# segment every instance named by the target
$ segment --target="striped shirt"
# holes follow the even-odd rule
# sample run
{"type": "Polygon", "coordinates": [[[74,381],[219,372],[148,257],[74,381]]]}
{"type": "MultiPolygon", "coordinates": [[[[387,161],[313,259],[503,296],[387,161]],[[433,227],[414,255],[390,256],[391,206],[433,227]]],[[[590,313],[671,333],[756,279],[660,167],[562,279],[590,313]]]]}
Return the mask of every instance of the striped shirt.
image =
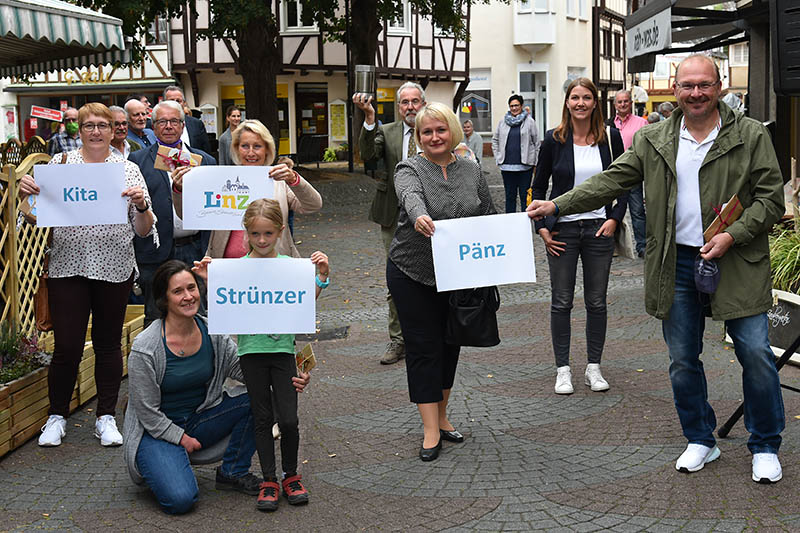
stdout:
{"type": "Polygon", "coordinates": [[[389,257],[398,268],[413,280],[428,286],[435,285],[431,240],[416,231],[413,226],[419,216],[426,215],[437,220],[496,214],[486,180],[477,163],[460,157],[447,166],[447,179],[445,179],[440,166],[426,159],[420,155],[398,163],[395,171],[394,182],[400,206],[397,229],[390,247],[389,257]]]}

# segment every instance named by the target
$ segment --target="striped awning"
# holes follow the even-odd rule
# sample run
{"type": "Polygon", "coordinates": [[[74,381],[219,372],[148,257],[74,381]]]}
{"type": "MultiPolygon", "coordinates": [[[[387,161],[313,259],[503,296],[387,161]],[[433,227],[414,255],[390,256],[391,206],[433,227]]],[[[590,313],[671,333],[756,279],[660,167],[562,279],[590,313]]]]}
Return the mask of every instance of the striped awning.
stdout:
{"type": "Polygon", "coordinates": [[[106,15],[59,0],[0,0],[0,77],[32,75],[61,69],[130,61],[130,56],[122,31],[122,23],[120,19],[106,15]]]}

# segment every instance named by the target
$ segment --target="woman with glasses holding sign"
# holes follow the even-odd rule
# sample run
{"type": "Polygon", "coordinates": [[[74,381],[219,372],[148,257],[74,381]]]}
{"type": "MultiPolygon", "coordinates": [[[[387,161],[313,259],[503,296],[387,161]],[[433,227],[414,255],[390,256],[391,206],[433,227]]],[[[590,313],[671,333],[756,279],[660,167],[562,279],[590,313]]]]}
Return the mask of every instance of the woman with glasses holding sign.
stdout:
{"type": "MultiPolygon", "coordinates": [[[[588,363],[585,372],[585,383],[593,391],[605,391],[610,387],[600,372],[600,362],[605,341],[607,322],[606,298],[609,274],[614,248],[614,233],[627,208],[627,193],[617,198],[617,203],[589,212],[560,217],[556,214],[534,224],[546,247],[551,281],[551,334],[557,369],[555,394],[571,394],[573,390],[569,360],[571,329],[571,316],[579,255],[583,265],[588,363]]],[[[545,133],[532,188],[534,199],[544,199],[552,177],[551,199],[559,196],[606,168],[624,151],[621,135],[615,127],[605,130],[596,87],[589,78],[579,78],[572,81],[567,88],[560,126],[545,133]]]]}
{"type": "Polygon", "coordinates": [[[440,453],[443,440],[461,443],[464,439],[447,418],[447,404],[454,381],[460,347],[445,343],[445,328],[449,305],[449,292],[437,292],[430,238],[435,230],[435,220],[495,214],[495,210],[486,181],[477,162],[454,155],[453,150],[462,140],[463,134],[458,119],[447,105],[431,102],[416,114],[414,134],[423,154],[398,162],[394,177],[395,187],[400,204],[398,226],[391,244],[387,264],[387,285],[396,305],[406,347],[406,363],[410,400],[417,405],[424,425],[424,438],[419,454],[422,461],[434,461],[440,453]]]}
{"type": "MultiPolygon", "coordinates": [[[[114,116],[104,104],[90,102],[79,109],[78,120],[82,148],[54,156],[49,164],[122,163],[124,167],[126,189],[121,193],[128,198],[128,223],[63,227],[52,227],[48,280],[49,304],[55,339],[55,349],[48,376],[49,415],[39,439],[39,446],[58,446],[65,435],[66,420],[84,346],[90,312],[92,317],[91,336],[95,354],[95,378],[97,385],[97,400],[95,434],[103,446],[119,446],[123,442],[114,418],[122,372],[121,335],[127,301],[136,272],[133,239],[135,235],[143,237],[155,234],[155,220],[147,187],[138,166],[111,150],[114,116]]],[[[40,188],[31,176],[25,175],[20,182],[20,196],[39,194],[40,188]]]]}
{"type": "MultiPolygon", "coordinates": [[[[322,208],[322,197],[311,185],[287,164],[280,163],[270,168],[269,177],[274,178],[274,190],[273,199],[279,202],[284,219],[284,225],[288,226],[288,214],[290,210],[300,213],[314,213],[322,208]]],[[[231,155],[236,163],[243,166],[261,166],[272,165],[275,158],[276,150],[274,139],[266,127],[259,120],[245,120],[232,132],[231,155]]],[[[213,258],[240,258],[247,254],[248,250],[247,236],[243,230],[214,230],[211,234],[207,255],[213,258]]],[[[183,180],[191,167],[182,167],[173,172],[173,204],[179,217],[182,217],[182,196],[183,180]]],[[[277,245],[277,253],[299,258],[299,253],[295,246],[290,232],[284,230],[277,245]]]]}

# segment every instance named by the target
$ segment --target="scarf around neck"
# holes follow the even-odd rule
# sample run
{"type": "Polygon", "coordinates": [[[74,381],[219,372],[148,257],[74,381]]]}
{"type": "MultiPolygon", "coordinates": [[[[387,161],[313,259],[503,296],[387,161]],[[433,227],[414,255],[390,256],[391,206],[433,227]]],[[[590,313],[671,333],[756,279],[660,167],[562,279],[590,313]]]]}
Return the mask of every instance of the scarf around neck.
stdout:
{"type": "Polygon", "coordinates": [[[505,123],[510,127],[514,127],[519,126],[523,123],[528,116],[528,113],[525,111],[521,112],[518,116],[513,116],[509,110],[505,115],[504,118],[505,123]]]}

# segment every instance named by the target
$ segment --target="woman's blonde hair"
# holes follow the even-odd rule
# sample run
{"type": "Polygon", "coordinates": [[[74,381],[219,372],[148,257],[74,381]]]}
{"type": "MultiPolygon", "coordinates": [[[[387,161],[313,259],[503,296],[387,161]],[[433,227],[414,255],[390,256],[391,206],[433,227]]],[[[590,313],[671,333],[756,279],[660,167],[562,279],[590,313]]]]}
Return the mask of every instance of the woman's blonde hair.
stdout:
{"type": "Polygon", "coordinates": [[[595,106],[590,117],[590,134],[594,140],[594,145],[607,143],[603,115],[598,98],[598,92],[596,86],[589,78],[583,77],[575,78],[568,86],[565,95],[562,113],[562,120],[558,127],[554,130],[553,135],[554,139],[562,144],[566,142],[567,137],[572,131],[572,124],[571,115],[568,106],[568,101],[571,93],[575,87],[580,86],[588,89],[591,93],[595,102],[595,106]]]}
{"type": "Polygon", "coordinates": [[[260,217],[268,220],[274,224],[279,230],[283,229],[283,216],[279,201],[271,199],[261,198],[255,200],[249,204],[243,216],[242,223],[245,230],[245,238],[249,249],[252,253],[253,248],[249,243],[249,238],[247,234],[255,219],[260,217]]]}
{"type": "Polygon", "coordinates": [[[240,124],[231,134],[232,138],[230,153],[233,160],[237,165],[241,164],[238,153],[241,135],[244,131],[248,131],[259,136],[266,145],[267,152],[264,165],[271,165],[275,157],[276,150],[275,146],[275,142],[272,135],[263,123],[258,120],[251,119],[243,121],[240,124]]]}
{"type": "Polygon", "coordinates": [[[83,105],[78,111],[78,124],[81,125],[92,115],[101,117],[108,120],[109,124],[113,125],[114,120],[113,115],[109,108],[101,103],[93,102],[83,105]]]}
{"type": "Polygon", "coordinates": [[[420,129],[423,121],[427,119],[432,119],[441,121],[447,124],[451,138],[451,145],[448,149],[453,150],[463,139],[463,132],[458,119],[452,110],[444,104],[436,102],[431,102],[424,107],[417,113],[415,121],[415,134],[417,145],[421,145],[420,136],[420,129]]]}

